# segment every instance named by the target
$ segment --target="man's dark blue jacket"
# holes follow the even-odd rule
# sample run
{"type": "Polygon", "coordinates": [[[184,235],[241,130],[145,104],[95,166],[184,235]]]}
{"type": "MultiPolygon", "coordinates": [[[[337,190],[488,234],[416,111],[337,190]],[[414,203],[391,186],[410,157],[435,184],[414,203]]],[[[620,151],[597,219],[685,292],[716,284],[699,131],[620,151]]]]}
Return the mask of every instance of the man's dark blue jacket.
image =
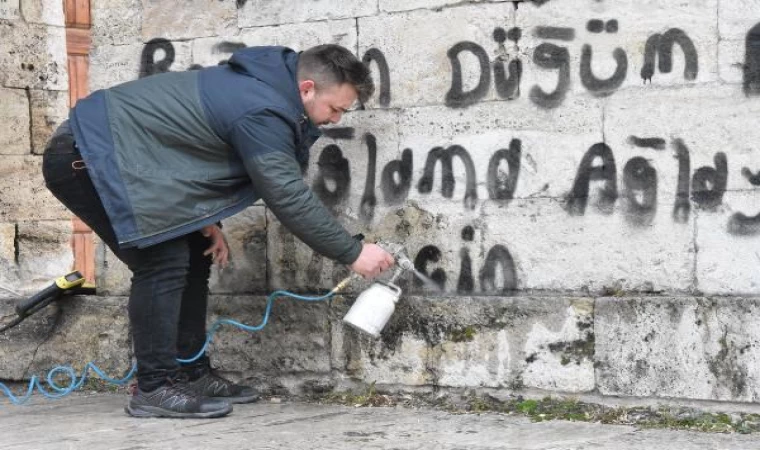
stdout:
{"type": "Polygon", "coordinates": [[[355,261],[362,247],[330,213],[304,182],[300,166],[307,161],[309,149],[320,134],[305,114],[296,76],[298,54],[284,47],[250,47],[234,53],[227,64],[195,71],[159,74],[95,92],[77,103],[70,113],[71,127],[96,189],[106,209],[121,247],[144,247],[189,233],[237,213],[261,198],[283,224],[300,239],[320,254],[345,264],[355,261]]]}

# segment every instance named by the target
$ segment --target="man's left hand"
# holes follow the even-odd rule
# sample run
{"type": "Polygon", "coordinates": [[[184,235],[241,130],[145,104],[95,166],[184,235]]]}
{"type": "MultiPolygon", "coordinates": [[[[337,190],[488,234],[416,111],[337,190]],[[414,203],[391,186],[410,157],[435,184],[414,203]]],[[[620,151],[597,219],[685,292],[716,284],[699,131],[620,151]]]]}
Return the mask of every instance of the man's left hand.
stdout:
{"type": "Polygon", "coordinates": [[[228,264],[229,250],[222,231],[217,225],[209,225],[201,229],[201,233],[211,241],[211,245],[203,254],[204,256],[211,255],[212,261],[218,264],[221,268],[225,268],[228,264]]]}

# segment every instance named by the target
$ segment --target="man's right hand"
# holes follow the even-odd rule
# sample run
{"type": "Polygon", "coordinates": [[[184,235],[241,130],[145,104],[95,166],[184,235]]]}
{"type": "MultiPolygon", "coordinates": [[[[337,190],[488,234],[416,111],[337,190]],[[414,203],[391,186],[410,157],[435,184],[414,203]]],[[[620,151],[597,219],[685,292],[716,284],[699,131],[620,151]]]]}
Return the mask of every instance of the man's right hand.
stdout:
{"type": "Polygon", "coordinates": [[[369,243],[363,243],[362,251],[356,261],[350,265],[350,269],[366,278],[373,278],[378,276],[384,271],[391,267],[395,262],[392,255],[378,245],[369,243]]]}

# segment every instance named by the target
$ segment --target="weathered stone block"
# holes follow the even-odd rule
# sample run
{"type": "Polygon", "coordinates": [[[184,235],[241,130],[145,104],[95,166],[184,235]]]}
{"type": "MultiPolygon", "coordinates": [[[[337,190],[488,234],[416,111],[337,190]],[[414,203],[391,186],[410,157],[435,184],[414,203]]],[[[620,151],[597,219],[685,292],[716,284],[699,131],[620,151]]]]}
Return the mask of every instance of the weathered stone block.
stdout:
{"type": "Polygon", "coordinates": [[[503,383],[509,379],[509,342],[506,331],[477,330],[471,326],[462,330],[457,330],[455,335],[455,342],[447,342],[441,343],[437,363],[439,376],[438,384],[442,386],[461,387],[501,387],[503,383]]]}
{"type": "Polygon", "coordinates": [[[500,248],[491,261],[500,263],[490,268],[496,276],[507,277],[514,273],[519,289],[533,289],[566,290],[596,293],[626,291],[658,292],[663,291],[686,291],[693,287],[694,251],[693,234],[694,216],[686,224],[672,223],[669,211],[658,210],[647,225],[642,222],[642,216],[630,213],[618,199],[606,212],[591,204],[583,215],[572,215],[566,211],[564,201],[552,199],[514,200],[506,209],[493,204],[487,204],[483,209],[485,227],[483,244],[485,248],[500,248]]]}
{"type": "MultiPolygon", "coordinates": [[[[58,313],[57,322],[52,328],[50,336],[39,344],[27,376],[33,373],[42,373],[59,364],[72,365],[80,373],[86,362],[92,362],[112,378],[120,378],[126,375],[132,366],[132,348],[129,334],[128,317],[125,298],[87,297],[73,297],[60,301],[64,308],[58,313]]],[[[89,375],[98,378],[92,371],[89,375]]]]}
{"type": "MultiPolygon", "coordinates": [[[[108,375],[114,377],[124,376],[131,366],[131,345],[128,339],[128,325],[124,299],[114,299],[99,297],[65,297],[27,319],[19,325],[0,336],[0,358],[5,362],[0,369],[0,379],[24,380],[36,375],[44,379],[51,368],[60,365],[72,365],[78,376],[86,363],[92,361],[108,375]]],[[[0,302],[0,316],[12,313],[16,301],[0,302]]]]}
{"type": "Polygon", "coordinates": [[[63,6],[64,2],[50,2],[39,0],[21,0],[21,10],[23,13],[23,20],[29,23],[43,24],[62,27],[65,26],[65,22],[63,6]]]}
{"type": "Polygon", "coordinates": [[[564,104],[565,99],[575,95],[609,96],[621,89],[643,90],[642,83],[649,83],[650,89],[656,86],[680,86],[717,81],[718,0],[702,0],[686,3],[678,3],[665,0],[653,0],[645,2],[597,2],[589,0],[578,2],[523,2],[516,15],[516,26],[522,30],[522,37],[516,45],[524,68],[521,91],[539,107],[556,108],[564,104]],[[673,39],[684,42],[683,49],[676,43],[670,59],[673,64],[670,72],[665,73],[656,61],[663,50],[667,51],[673,39]],[[646,51],[655,57],[652,64],[647,65],[646,51]]]}
{"type": "Polygon", "coordinates": [[[155,38],[176,39],[184,39],[222,35],[237,31],[237,16],[235,2],[212,0],[190,0],[183,3],[183,8],[177,8],[175,2],[168,0],[142,0],[142,27],[141,32],[143,41],[148,41],[155,38]]]}
{"type": "MultiPolygon", "coordinates": [[[[61,309],[56,305],[44,309],[17,326],[5,332],[0,335],[0,357],[4,363],[0,367],[0,379],[9,380],[23,380],[31,375],[28,370],[34,359],[34,355],[39,345],[51,336],[61,309]]],[[[15,307],[20,298],[13,297],[5,300],[0,300],[0,316],[4,325],[16,317],[15,307]]]]}
{"type": "Polygon", "coordinates": [[[57,90],[67,90],[68,84],[65,28],[31,24],[15,21],[1,21],[0,26],[0,33],[4,38],[0,43],[0,85],[6,87],[57,90]]]}
{"type": "Polygon", "coordinates": [[[0,153],[5,155],[14,154],[21,155],[30,153],[31,146],[30,139],[30,127],[29,102],[26,92],[20,89],[6,89],[0,88],[0,120],[4,125],[0,132],[0,153]]]}
{"type": "Polygon", "coordinates": [[[574,100],[568,104],[568,115],[563,112],[537,109],[522,100],[512,102],[490,102],[470,107],[467,112],[441,107],[408,109],[402,116],[399,124],[400,148],[411,148],[412,188],[407,197],[425,205],[436,202],[469,212],[473,216],[478,216],[478,205],[489,200],[507,201],[512,198],[553,197],[564,196],[570,188],[582,157],[593,144],[603,141],[601,126],[602,111],[595,102],[574,100]],[[443,167],[435,158],[446,154],[451,155],[453,180],[443,181],[443,167]],[[427,166],[435,161],[435,166],[427,166]]]}
{"type": "Polygon", "coordinates": [[[122,45],[117,46],[102,44],[93,48],[90,54],[90,61],[89,82],[91,91],[107,88],[119,84],[139,78],[141,63],[141,53],[145,45],[140,44],[122,45]]]}
{"type": "Polygon", "coordinates": [[[397,306],[397,310],[377,341],[344,326],[340,321],[348,307],[333,302],[333,342],[341,344],[333,347],[333,360],[335,367],[353,378],[368,382],[413,386],[430,384],[451,387],[487,387],[517,389],[525,387],[576,392],[591,391],[594,387],[593,360],[594,349],[593,304],[590,299],[506,297],[442,297],[430,298],[403,296],[397,306]]]}
{"type": "MultiPolygon", "coordinates": [[[[652,205],[671,213],[673,228],[680,222],[698,216],[698,227],[695,231],[696,245],[696,276],[698,280],[704,278],[704,284],[700,283],[700,289],[708,293],[756,293],[758,287],[748,262],[757,261],[752,255],[756,248],[748,238],[760,232],[760,227],[755,219],[758,191],[751,176],[756,169],[758,130],[753,124],[758,112],[758,103],[745,97],[741,90],[733,86],[634,95],[621,95],[611,100],[605,114],[605,137],[617,156],[621,153],[632,162],[634,157],[654,169],[647,182],[642,178],[635,182],[629,182],[629,187],[642,193],[656,191],[658,199],[652,205]],[[641,104],[651,105],[655,98],[659,106],[648,108],[648,112],[632,122],[631,115],[641,104]],[[654,147],[644,147],[634,144],[644,142],[645,137],[654,147]],[[726,252],[724,248],[735,248],[737,252],[726,252]],[[702,244],[710,249],[704,254],[702,244]]],[[[624,169],[622,188],[626,188],[625,177],[634,174],[630,169],[624,169]]]]}
{"type": "Polygon", "coordinates": [[[37,156],[5,156],[0,167],[0,222],[13,222],[23,220],[56,220],[70,217],[65,208],[45,187],[41,172],[41,158],[37,156]]]}
{"type": "Polygon", "coordinates": [[[357,378],[367,383],[372,383],[416,387],[434,384],[434,376],[429,369],[429,362],[432,353],[425,341],[414,336],[402,335],[397,347],[390,353],[385,351],[382,344],[365,336],[358,337],[356,331],[352,330],[348,333],[354,333],[354,340],[364,342],[364,346],[356,356],[357,358],[351,358],[345,367],[346,373],[353,378],[357,378]]]}
{"type": "Polygon", "coordinates": [[[760,293],[760,221],[760,210],[758,201],[760,191],[756,188],[752,190],[725,193],[722,206],[713,211],[698,211],[696,221],[696,274],[698,291],[712,295],[755,295],[760,293]]]}
{"type": "Polygon", "coordinates": [[[18,224],[17,244],[18,248],[18,265],[19,275],[24,283],[41,288],[49,285],[52,280],[66,274],[71,270],[73,262],[73,252],[71,246],[72,225],[70,220],[65,221],[23,222],[18,224]]]}
{"type": "Polygon", "coordinates": [[[119,260],[97,235],[93,234],[95,259],[96,281],[98,295],[105,296],[129,296],[132,273],[124,263],[119,260]]]}
{"type": "MultiPolygon", "coordinates": [[[[471,5],[455,8],[447,8],[440,11],[419,10],[401,14],[381,15],[359,19],[359,31],[360,39],[359,54],[364,55],[370,48],[381,51],[389,67],[390,79],[390,107],[400,107],[438,105],[446,103],[449,95],[449,103],[460,101],[468,95],[459,95],[456,91],[449,94],[455,73],[460,81],[462,93],[470,92],[479,85],[485,86],[482,95],[472,95],[482,102],[496,98],[496,94],[485,78],[478,60],[470,50],[474,43],[484,48],[485,57],[492,59],[497,56],[492,36],[495,27],[507,27],[512,23],[514,7],[509,3],[471,5]],[[458,71],[451,63],[456,60],[456,50],[449,58],[448,53],[458,45],[463,46],[462,61],[458,71]]],[[[490,64],[485,64],[486,70],[491,71],[490,64]]]]}
{"type": "Polygon", "coordinates": [[[330,289],[341,280],[350,274],[349,269],[326,258],[313,251],[285,228],[269,210],[267,210],[268,265],[267,270],[269,277],[268,285],[270,289],[284,289],[311,294],[323,293],[330,289]]]}
{"type": "Polygon", "coordinates": [[[227,219],[223,222],[223,231],[227,241],[230,252],[230,262],[227,268],[221,269],[216,263],[212,267],[212,273],[210,283],[211,292],[218,294],[266,293],[267,287],[267,225],[265,208],[261,206],[253,206],[231,218],[227,219]]]}
{"type": "Polygon", "coordinates": [[[13,262],[15,258],[16,247],[15,243],[16,235],[16,225],[12,223],[0,223],[0,259],[5,263],[13,262]]]}
{"type": "MultiPolygon", "coordinates": [[[[238,378],[254,380],[256,384],[276,388],[279,383],[278,378],[300,373],[325,374],[330,372],[330,335],[327,311],[328,305],[324,302],[304,302],[281,296],[273,305],[266,328],[257,332],[249,332],[224,324],[215,336],[210,353],[213,364],[221,370],[238,378]]],[[[221,318],[229,318],[248,325],[257,326],[261,324],[265,313],[266,297],[237,296],[233,297],[213,296],[210,302],[209,323],[221,318]]]]}
{"type": "MultiPolygon", "coordinates": [[[[412,330],[394,328],[391,342],[385,342],[385,337],[391,335],[384,333],[381,339],[374,339],[344,324],[342,319],[348,311],[352,303],[340,295],[332,301],[330,311],[332,340],[331,357],[333,369],[350,378],[361,380],[368,383],[389,384],[399,384],[407,386],[422,386],[434,383],[434,373],[428,368],[431,355],[430,345],[425,338],[412,330]]],[[[394,316],[399,317],[400,310],[394,316]]]]}
{"type": "Polygon", "coordinates": [[[91,33],[94,50],[104,45],[126,45],[140,42],[143,17],[143,8],[141,0],[99,0],[91,3],[90,8],[92,23],[91,33]]]}
{"type": "Polygon", "coordinates": [[[16,225],[13,223],[0,223],[0,299],[15,298],[15,293],[19,291],[18,278],[18,273],[16,259],[16,225]]]}
{"type": "Polygon", "coordinates": [[[68,118],[68,105],[69,97],[68,92],[60,91],[52,91],[30,90],[31,107],[32,151],[36,154],[42,154],[49,139],[55,130],[62,122],[68,118]]]}
{"type": "MultiPolygon", "coordinates": [[[[611,99],[605,109],[605,141],[617,155],[621,152],[627,156],[642,156],[657,170],[658,191],[672,195],[678,192],[679,163],[686,156],[678,157],[678,149],[688,152],[691,171],[692,190],[697,189],[693,185],[694,173],[702,166],[715,168],[715,159],[719,153],[725,154],[728,167],[726,190],[751,188],[742,175],[742,167],[752,167],[753,155],[757,155],[756,144],[760,131],[754,125],[754,119],[760,110],[760,103],[746,98],[740,89],[734,86],[714,86],[656,92],[622,93],[611,99]]],[[[621,160],[618,166],[622,168],[624,164],[621,160]]],[[[692,191],[693,196],[702,197],[692,191]]]]}
{"type": "Polygon", "coordinates": [[[90,86],[92,90],[105,88],[137,79],[142,75],[158,70],[157,66],[166,67],[172,71],[185,71],[192,65],[192,45],[188,42],[169,42],[161,45],[140,44],[120,45],[103,45],[95,48],[91,54],[90,86]]]}
{"type": "Polygon", "coordinates": [[[525,338],[524,354],[529,355],[524,359],[527,365],[521,377],[525,386],[553,391],[568,392],[588,392],[595,389],[594,366],[595,333],[594,326],[594,301],[588,298],[564,299],[542,299],[537,308],[546,308],[537,314],[537,319],[528,332],[519,334],[525,338]]]}
{"type": "MultiPolygon", "coordinates": [[[[401,113],[399,121],[399,134],[403,140],[435,137],[438,141],[450,140],[459,137],[469,139],[498,132],[535,132],[540,134],[557,133],[563,136],[574,135],[592,135],[601,141],[602,137],[601,131],[603,114],[603,109],[601,104],[591,99],[580,97],[568,98],[562,110],[539,109],[523,98],[502,102],[483,102],[472,105],[465,111],[440,106],[407,108],[401,113]]],[[[507,146],[509,141],[501,144],[507,146]]]]}
{"type": "Polygon", "coordinates": [[[243,46],[255,46],[268,45],[285,46],[298,51],[307,49],[316,45],[331,43],[341,45],[352,50],[356,49],[357,33],[355,19],[339,20],[325,21],[303,24],[293,24],[245,29],[236,35],[197,39],[193,41],[193,63],[204,66],[214,66],[228,59],[234,51],[243,46]]]}
{"type": "Polygon", "coordinates": [[[719,1],[718,24],[721,40],[728,39],[730,40],[739,39],[743,40],[747,34],[754,26],[758,24],[758,17],[760,17],[760,4],[753,0],[735,0],[733,1],[719,1]]]}
{"type": "Polygon", "coordinates": [[[120,46],[102,45],[94,47],[90,55],[90,89],[94,91],[137,79],[140,75],[141,61],[141,53],[145,45],[139,44],[132,44],[120,46]]]}
{"type": "Polygon", "coordinates": [[[371,15],[377,12],[377,3],[358,0],[317,0],[305,3],[297,0],[286,0],[276,3],[241,0],[236,3],[243,5],[238,12],[238,24],[241,28],[294,23],[323,20],[352,18],[371,15]]]}
{"type": "Polygon", "coordinates": [[[646,397],[667,397],[712,400],[757,402],[760,390],[757,374],[758,355],[758,300],[753,298],[604,298],[597,300],[595,316],[597,383],[601,394],[646,397]]]}
{"type": "Polygon", "coordinates": [[[7,20],[16,20],[21,18],[20,11],[20,0],[6,0],[0,3],[0,19],[7,20]]]}
{"type": "Polygon", "coordinates": [[[719,69],[720,78],[723,83],[739,84],[743,84],[744,79],[746,55],[747,53],[745,41],[741,40],[721,40],[718,45],[719,69]]]}
{"type": "Polygon", "coordinates": [[[250,28],[241,30],[239,34],[240,39],[249,46],[272,45],[287,46],[298,51],[307,49],[313,46],[324,44],[337,44],[345,47],[352,51],[356,49],[358,39],[356,21],[352,19],[337,19],[299,24],[283,24],[275,26],[250,28]]]}
{"type": "MultiPolygon", "coordinates": [[[[722,81],[730,83],[744,83],[745,74],[749,76],[747,82],[757,83],[752,78],[757,70],[758,47],[756,43],[759,23],[757,18],[760,13],[760,4],[750,0],[741,0],[733,2],[720,2],[719,23],[720,39],[718,52],[719,56],[719,68],[722,81]]],[[[757,95],[757,87],[750,89],[752,95],[757,95]]]]}
{"type": "MultiPolygon", "coordinates": [[[[759,22],[757,18],[760,13],[760,4],[751,0],[740,0],[728,2],[720,2],[719,19],[718,23],[720,38],[718,51],[721,80],[728,83],[743,83],[745,64],[752,64],[753,55],[757,53],[756,46],[752,45],[749,39],[759,22]]],[[[753,71],[752,67],[747,67],[749,73],[753,71]]]]}

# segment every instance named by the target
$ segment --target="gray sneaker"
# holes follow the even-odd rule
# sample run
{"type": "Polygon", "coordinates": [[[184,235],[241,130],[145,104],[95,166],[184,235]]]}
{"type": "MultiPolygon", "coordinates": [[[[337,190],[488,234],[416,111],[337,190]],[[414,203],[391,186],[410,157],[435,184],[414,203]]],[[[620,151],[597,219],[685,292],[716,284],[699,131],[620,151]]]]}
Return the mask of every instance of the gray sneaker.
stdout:
{"type": "Polygon", "coordinates": [[[218,399],[202,397],[185,381],[171,381],[166,385],[162,386],[150,392],[144,392],[135,385],[133,393],[125,409],[126,413],[134,417],[144,418],[153,417],[184,418],[214,418],[224,416],[230,413],[233,409],[229,402],[218,399]]]}
{"type": "Polygon", "coordinates": [[[212,399],[219,400],[223,400],[231,404],[238,404],[255,402],[260,399],[260,394],[255,388],[236,384],[216,374],[213,369],[208,368],[202,376],[195,380],[187,383],[188,389],[192,389],[199,395],[212,399]]]}

